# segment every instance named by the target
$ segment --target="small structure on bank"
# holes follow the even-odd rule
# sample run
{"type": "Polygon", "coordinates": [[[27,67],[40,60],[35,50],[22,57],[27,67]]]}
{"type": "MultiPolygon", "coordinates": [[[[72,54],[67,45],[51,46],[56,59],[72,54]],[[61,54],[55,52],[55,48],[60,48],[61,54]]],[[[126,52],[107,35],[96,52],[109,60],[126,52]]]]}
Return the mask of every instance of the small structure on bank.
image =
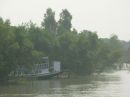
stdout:
{"type": "Polygon", "coordinates": [[[21,67],[16,70],[15,76],[28,77],[34,77],[42,79],[47,78],[48,78],[58,75],[61,71],[61,65],[59,61],[53,61],[52,64],[50,64],[49,59],[48,57],[42,57],[42,62],[41,62],[38,64],[34,64],[31,69],[27,69],[26,67],[21,67]]]}

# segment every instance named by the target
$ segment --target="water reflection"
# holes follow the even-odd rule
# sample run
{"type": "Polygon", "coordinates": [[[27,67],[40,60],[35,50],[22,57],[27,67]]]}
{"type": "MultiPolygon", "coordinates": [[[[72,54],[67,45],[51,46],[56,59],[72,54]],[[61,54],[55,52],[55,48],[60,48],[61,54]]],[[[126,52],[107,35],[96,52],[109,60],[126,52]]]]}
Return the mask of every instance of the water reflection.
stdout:
{"type": "Polygon", "coordinates": [[[95,75],[88,77],[89,76],[76,78],[71,79],[51,80],[37,81],[33,81],[27,84],[23,85],[19,85],[13,86],[15,85],[0,87],[0,97],[130,97],[130,92],[129,94],[130,88],[130,73],[127,71],[119,71],[114,73],[108,74],[109,73],[104,73],[100,75],[95,75]]]}
{"type": "Polygon", "coordinates": [[[123,94],[121,94],[122,96],[123,97],[130,97],[130,72],[122,72],[121,75],[121,84],[122,82],[120,89],[121,89],[121,93],[123,94]]]}

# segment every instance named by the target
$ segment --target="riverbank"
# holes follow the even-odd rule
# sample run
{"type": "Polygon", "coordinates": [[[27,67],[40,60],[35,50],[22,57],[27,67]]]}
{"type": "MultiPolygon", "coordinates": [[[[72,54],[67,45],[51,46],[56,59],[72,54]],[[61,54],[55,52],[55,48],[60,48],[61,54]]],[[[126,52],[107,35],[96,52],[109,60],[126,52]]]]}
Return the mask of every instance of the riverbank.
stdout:
{"type": "Polygon", "coordinates": [[[82,76],[76,77],[78,78],[60,79],[42,80],[35,80],[22,84],[12,85],[4,86],[0,87],[0,97],[109,97],[130,97],[129,91],[130,79],[130,73],[127,71],[116,71],[118,72],[108,73],[102,73],[98,75],[82,76]]]}
{"type": "MultiPolygon", "coordinates": [[[[58,79],[59,80],[69,79],[78,78],[76,79],[84,77],[89,78],[93,76],[94,75],[95,76],[99,76],[99,75],[107,73],[107,74],[110,73],[117,72],[114,70],[107,70],[104,72],[102,72],[98,73],[100,72],[96,72],[89,74],[79,74],[67,72],[64,72],[58,75],[51,78],[45,79],[41,79],[44,80],[53,80],[54,78],[54,80],[58,79]]],[[[29,83],[29,82],[38,80],[40,79],[33,77],[35,78],[21,77],[9,77],[9,79],[7,80],[2,81],[0,84],[1,85],[12,85],[10,84],[14,85],[21,84],[29,83]]]]}

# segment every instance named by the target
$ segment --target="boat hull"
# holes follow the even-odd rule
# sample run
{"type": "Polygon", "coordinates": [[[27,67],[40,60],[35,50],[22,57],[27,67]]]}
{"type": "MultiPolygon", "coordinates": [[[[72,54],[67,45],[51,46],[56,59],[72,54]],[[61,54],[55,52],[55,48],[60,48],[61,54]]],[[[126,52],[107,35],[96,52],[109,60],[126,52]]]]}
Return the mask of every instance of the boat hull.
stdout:
{"type": "Polygon", "coordinates": [[[50,79],[60,74],[60,72],[51,72],[53,73],[40,74],[30,74],[24,75],[24,77],[31,78],[35,78],[40,80],[45,79],[50,79]]]}

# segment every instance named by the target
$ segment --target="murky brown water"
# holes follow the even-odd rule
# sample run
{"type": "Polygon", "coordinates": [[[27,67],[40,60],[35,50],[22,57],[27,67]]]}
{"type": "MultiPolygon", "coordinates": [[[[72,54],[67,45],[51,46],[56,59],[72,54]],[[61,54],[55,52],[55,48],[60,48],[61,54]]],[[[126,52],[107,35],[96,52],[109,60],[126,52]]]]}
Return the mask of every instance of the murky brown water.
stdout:
{"type": "Polygon", "coordinates": [[[127,71],[117,71],[119,72],[111,73],[106,73],[99,75],[95,75],[88,77],[81,77],[70,79],[59,79],[48,80],[34,81],[30,81],[30,83],[28,83],[21,85],[16,85],[0,86],[0,97],[130,97],[130,73],[127,71]]]}

